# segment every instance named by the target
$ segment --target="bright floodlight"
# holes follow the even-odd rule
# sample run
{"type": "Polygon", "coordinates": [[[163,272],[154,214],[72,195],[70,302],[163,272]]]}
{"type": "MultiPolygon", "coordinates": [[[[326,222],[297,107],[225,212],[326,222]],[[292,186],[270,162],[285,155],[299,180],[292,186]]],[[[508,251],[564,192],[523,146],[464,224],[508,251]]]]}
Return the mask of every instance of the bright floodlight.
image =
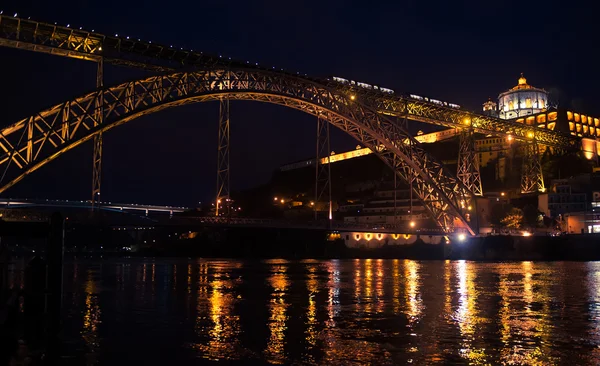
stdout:
{"type": "Polygon", "coordinates": [[[466,235],[461,233],[461,234],[458,235],[458,240],[460,241],[464,241],[466,239],[466,235]]]}

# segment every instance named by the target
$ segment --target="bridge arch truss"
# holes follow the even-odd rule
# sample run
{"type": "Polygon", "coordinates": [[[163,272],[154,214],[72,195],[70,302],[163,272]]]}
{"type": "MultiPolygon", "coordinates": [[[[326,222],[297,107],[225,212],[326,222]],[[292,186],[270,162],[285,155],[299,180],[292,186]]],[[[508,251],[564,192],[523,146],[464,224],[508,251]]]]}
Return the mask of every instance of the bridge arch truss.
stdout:
{"type": "Polygon", "coordinates": [[[207,101],[217,101],[225,96],[231,100],[247,100],[271,103],[285,106],[317,116],[342,130],[373,151],[405,181],[412,181],[415,193],[442,229],[449,231],[456,226],[463,227],[473,234],[465,207],[471,205],[472,193],[438,161],[423,150],[420,144],[407,132],[378,111],[363,104],[348,93],[327,86],[321,83],[292,75],[262,70],[238,68],[203,68],[190,71],[175,72],[124,83],[108,88],[102,88],[73,100],[63,102],[0,130],[0,170],[3,174],[0,183],[0,194],[48,162],[99,134],[139,117],[172,107],[207,101]]]}

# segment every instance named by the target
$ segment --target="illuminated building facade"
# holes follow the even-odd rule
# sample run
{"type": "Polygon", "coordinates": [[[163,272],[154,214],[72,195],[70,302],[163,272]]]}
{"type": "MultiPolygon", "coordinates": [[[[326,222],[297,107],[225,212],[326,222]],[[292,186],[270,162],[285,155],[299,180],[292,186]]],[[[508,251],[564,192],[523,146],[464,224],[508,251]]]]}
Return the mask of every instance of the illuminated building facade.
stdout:
{"type": "MultiPolygon", "coordinates": [[[[545,111],[548,107],[548,94],[544,89],[536,88],[528,84],[526,79],[522,74],[518,80],[518,84],[514,87],[505,92],[501,93],[498,97],[498,116],[503,119],[511,119],[536,114],[545,111]]],[[[491,112],[495,108],[494,104],[491,100],[483,104],[485,112],[491,112]]]]}
{"type": "Polygon", "coordinates": [[[375,191],[370,199],[366,202],[361,204],[351,203],[348,205],[340,206],[340,210],[346,213],[343,221],[364,224],[392,224],[405,222],[408,226],[409,220],[425,220],[429,217],[421,203],[416,197],[413,197],[411,206],[410,191],[407,189],[398,189],[394,198],[394,189],[385,190],[381,189],[375,191]]]}

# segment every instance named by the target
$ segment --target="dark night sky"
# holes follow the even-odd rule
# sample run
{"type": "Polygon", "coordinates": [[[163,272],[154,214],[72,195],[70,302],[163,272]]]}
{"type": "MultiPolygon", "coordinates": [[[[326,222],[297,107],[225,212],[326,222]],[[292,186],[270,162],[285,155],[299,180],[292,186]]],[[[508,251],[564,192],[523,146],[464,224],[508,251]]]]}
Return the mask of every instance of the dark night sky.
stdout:
{"type": "MultiPolygon", "coordinates": [[[[366,1],[357,2],[341,1],[300,2],[294,1],[191,1],[187,4],[174,1],[91,1],[69,3],[68,1],[2,1],[1,8],[7,13],[18,12],[20,16],[108,33],[114,33],[252,61],[318,76],[339,76],[448,101],[479,110],[482,102],[515,85],[520,72],[524,72],[530,84],[560,93],[567,106],[574,106],[583,113],[600,115],[598,84],[600,80],[600,31],[592,3],[563,2],[569,9],[554,2],[366,1]]],[[[103,199],[123,202],[191,205],[214,195],[218,104],[210,103],[176,108],[138,119],[105,134],[103,199]]],[[[315,119],[282,107],[245,102],[232,103],[232,183],[234,188],[250,187],[268,180],[273,170],[282,164],[314,155],[315,119]]],[[[82,94],[95,87],[95,64],[10,49],[0,49],[2,68],[1,125],[7,125],[49,106],[82,94]]],[[[91,185],[91,142],[64,155],[33,174],[7,192],[4,196],[89,199],[91,185]]],[[[145,76],[144,72],[107,66],[105,73],[105,85],[145,76]]],[[[355,146],[354,142],[337,131],[332,137],[333,150],[340,151],[355,146]]]]}

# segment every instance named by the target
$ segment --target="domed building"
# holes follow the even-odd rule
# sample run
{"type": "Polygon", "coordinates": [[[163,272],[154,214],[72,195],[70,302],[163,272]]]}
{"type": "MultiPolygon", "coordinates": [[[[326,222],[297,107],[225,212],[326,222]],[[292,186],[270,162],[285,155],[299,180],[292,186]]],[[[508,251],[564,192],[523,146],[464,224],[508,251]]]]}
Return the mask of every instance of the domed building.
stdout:
{"type": "MultiPolygon", "coordinates": [[[[498,97],[498,116],[503,119],[511,119],[526,116],[543,112],[548,108],[548,92],[543,89],[537,88],[528,84],[526,79],[522,74],[518,80],[518,84],[514,87],[505,92],[501,93],[498,97]]],[[[484,104],[484,110],[490,108],[488,100],[488,105],[484,104]]]]}

